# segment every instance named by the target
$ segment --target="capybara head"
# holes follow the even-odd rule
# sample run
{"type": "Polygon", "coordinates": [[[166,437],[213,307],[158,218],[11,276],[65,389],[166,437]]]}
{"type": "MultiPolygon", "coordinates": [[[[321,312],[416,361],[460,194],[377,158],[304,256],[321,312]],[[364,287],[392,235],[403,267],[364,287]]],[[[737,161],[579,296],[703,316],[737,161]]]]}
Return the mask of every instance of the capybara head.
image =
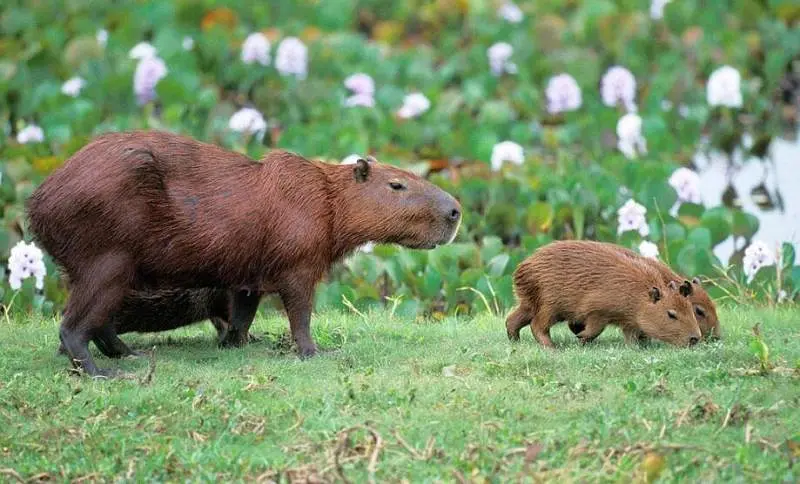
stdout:
{"type": "Polygon", "coordinates": [[[646,301],[641,308],[639,325],[641,330],[650,338],[657,339],[678,346],[691,346],[697,343],[702,336],[691,305],[689,298],[693,291],[690,281],[684,281],[680,286],[673,280],[663,286],[653,286],[649,289],[646,301]]]}
{"type": "Polygon", "coordinates": [[[696,319],[704,337],[711,339],[717,339],[721,338],[721,334],[720,327],[715,305],[706,291],[702,288],[700,279],[696,277],[692,280],[693,291],[690,297],[696,319]]]}
{"type": "Polygon", "coordinates": [[[451,242],[455,237],[461,221],[461,206],[455,198],[435,185],[410,172],[377,162],[374,158],[360,159],[354,164],[341,165],[337,168],[346,179],[338,184],[340,204],[348,206],[340,215],[344,217],[341,229],[357,239],[380,243],[396,243],[410,248],[431,249],[451,242]]]}

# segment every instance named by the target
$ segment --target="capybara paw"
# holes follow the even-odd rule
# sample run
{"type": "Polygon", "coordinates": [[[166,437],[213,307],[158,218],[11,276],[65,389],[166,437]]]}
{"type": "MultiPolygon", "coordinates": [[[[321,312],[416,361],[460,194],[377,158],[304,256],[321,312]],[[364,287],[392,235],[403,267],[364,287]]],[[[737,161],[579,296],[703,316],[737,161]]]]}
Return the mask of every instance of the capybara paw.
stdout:
{"type": "Polygon", "coordinates": [[[231,331],[227,333],[225,338],[220,342],[219,346],[223,348],[236,348],[241,347],[247,344],[249,340],[249,335],[245,334],[243,335],[235,331],[231,331]]]}
{"type": "Polygon", "coordinates": [[[302,359],[307,359],[312,357],[317,354],[317,347],[313,344],[308,345],[300,345],[298,349],[299,357],[302,359]]]}

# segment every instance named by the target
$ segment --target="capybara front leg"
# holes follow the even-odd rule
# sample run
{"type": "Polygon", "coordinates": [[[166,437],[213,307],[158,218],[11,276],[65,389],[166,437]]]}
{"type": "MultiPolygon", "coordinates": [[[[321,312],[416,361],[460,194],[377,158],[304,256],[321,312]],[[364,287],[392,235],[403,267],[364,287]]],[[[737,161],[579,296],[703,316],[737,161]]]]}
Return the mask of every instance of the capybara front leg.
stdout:
{"type": "Polygon", "coordinates": [[[298,348],[298,351],[301,358],[306,358],[314,356],[317,351],[316,346],[310,333],[310,321],[312,305],[313,292],[304,288],[299,290],[294,290],[290,287],[281,291],[280,295],[287,313],[290,325],[292,336],[298,348]]]}
{"type": "Polygon", "coordinates": [[[647,344],[649,341],[649,339],[643,332],[636,328],[627,326],[623,326],[622,330],[624,337],[625,343],[629,345],[638,345],[642,346],[647,344]]]}
{"type": "Polygon", "coordinates": [[[521,305],[508,316],[506,320],[507,335],[510,341],[518,341],[520,338],[520,330],[531,323],[532,317],[527,307],[521,305]]]}
{"type": "Polygon", "coordinates": [[[231,314],[231,320],[221,346],[228,347],[239,347],[245,345],[248,341],[249,329],[256,315],[262,294],[261,292],[246,290],[239,290],[234,293],[233,298],[231,314]]]}

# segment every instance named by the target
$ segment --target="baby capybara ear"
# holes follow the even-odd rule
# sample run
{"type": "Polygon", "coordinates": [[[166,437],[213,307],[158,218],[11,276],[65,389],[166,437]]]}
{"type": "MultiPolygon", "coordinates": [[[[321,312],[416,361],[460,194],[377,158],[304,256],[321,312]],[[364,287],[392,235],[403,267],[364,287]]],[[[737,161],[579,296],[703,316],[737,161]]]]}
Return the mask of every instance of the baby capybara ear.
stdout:
{"type": "Polygon", "coordinates": [[[649,293],[650,298],[653,303],[657,303],[661,298],[661,293],[658,287],[653,286],[650,290],[649,293]]]}
{"type": "Polygon", "coordinates": [[[692,279],[692,283],[699,286],[701,285],[701,280],[697,277],[695,277],[692,279]]]}
{"type": "Polygon", "coordinates": [[[685,280],[681,285],[679,289],[679,293],[683,296],[686,297],[690,296],[693,292],[693,288],[691,284],[688,280],[685,280]]]}
{"type": "Polygon", "coordinates": [[[353,169],[354,175],[355,180],[359,183],[365,182],[368,179],[370,171],[370,165],[368,161],[363,159],[358,159],[353,169]]]}

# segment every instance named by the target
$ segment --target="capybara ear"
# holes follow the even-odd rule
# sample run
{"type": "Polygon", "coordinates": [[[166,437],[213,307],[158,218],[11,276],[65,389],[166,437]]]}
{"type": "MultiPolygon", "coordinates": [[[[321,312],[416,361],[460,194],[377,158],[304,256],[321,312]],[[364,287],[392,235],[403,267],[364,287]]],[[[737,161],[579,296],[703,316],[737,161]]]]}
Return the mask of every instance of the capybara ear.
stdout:
{"type": "Polygon", "coordinates": [[[672,290],[678,290],[678,287],[675,281],[673,280],[672,280],[668,282],[668,288],[672,290]]]}
{"type": "Polygon", "coordinates": [[[658,302],[661,298],[661,293],[658,287],[653,286],[650,290],[649,293],[650,298],[654,304],[655,303],[658,302]]]}
{"type": "Polygon", "coordinates": [[[688,280],[685,280],[681,285],[679,289],[680,294],[685,297],[686,297],[690,296],[693,292],[693,288],[691,284],[688,280]]]}
{"type": "Polygon", "coordinates": [[[366,158],[366,160],[370,163],[378,163],[377,159],[372,156],[373,155],[368,155],[366,158]]]}
{"type": "Polygon", "coordinates": [[[692,280],[692,283],[698,285],[698,286],[701,285],[701,281],[698,277],[694,277],[692,280]]]}
{"type": "Polygon", "coordinates": [[[370,167],[369,162],[363,159],[358,159],[353,169],[354,173],[354,177],[356,181],[360,183],[364,182],[368,179],[370,171],[370,167]]]}

